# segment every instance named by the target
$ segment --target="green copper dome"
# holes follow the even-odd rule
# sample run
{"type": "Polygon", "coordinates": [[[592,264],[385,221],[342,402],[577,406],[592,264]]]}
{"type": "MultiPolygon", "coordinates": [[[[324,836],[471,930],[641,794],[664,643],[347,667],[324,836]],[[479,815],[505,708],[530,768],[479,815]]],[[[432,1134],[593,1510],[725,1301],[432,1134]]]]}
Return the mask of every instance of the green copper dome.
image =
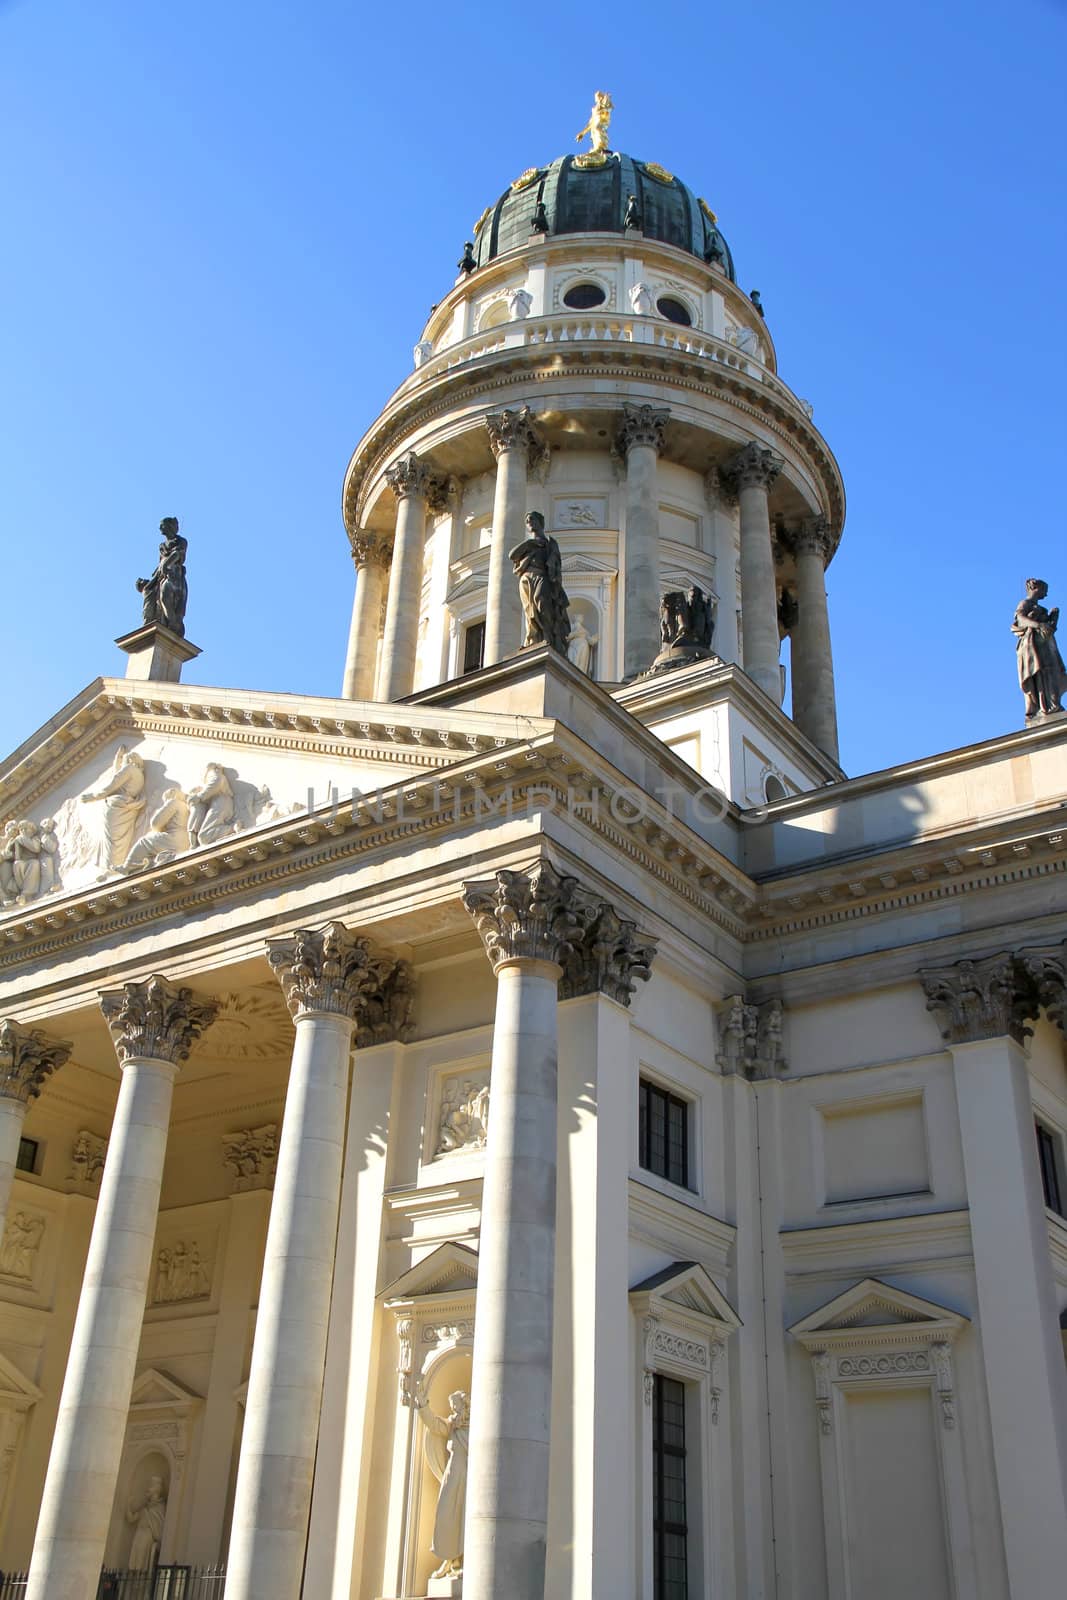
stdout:
{"type": "Polygon", "coordinates": [[[546,232],[550,236],[589,232],[625,234],[630,196],[636,199],[636,217],[643,235],[685,250],[705,261],[717,261],[732,281],[736,281],[731,253],[708,208],[684,183],[654,163],[645,163],[619,152],[607,151],[599,164],[590,164],[590,156],[564,156],[545,168],[528,169],[484,214],[477,227],[475,258],[479,266],[527,242],[532,232],[546,232]]]}

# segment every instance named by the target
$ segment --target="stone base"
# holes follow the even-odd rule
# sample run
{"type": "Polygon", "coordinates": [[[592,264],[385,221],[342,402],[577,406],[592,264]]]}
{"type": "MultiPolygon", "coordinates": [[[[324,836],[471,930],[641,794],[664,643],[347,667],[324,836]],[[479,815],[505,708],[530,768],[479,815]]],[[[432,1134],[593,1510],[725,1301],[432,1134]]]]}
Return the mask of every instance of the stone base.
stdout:
{"type": "Polygon", "coordinates": [[[129,657],[125,677],[148,681],[176,683],[180,681],[182,666],[201,653],[200,648],[159,624],[148,624],[114,641],[129,657]]]}
{"type": "Polygon", "coordinates": [[[438,1597],[445,1597],[445,1600],[454,1600],[462,1595],[462,1577],[432,1578],[427,1581],[427,1600],[438,1600],[438,1597]]]}

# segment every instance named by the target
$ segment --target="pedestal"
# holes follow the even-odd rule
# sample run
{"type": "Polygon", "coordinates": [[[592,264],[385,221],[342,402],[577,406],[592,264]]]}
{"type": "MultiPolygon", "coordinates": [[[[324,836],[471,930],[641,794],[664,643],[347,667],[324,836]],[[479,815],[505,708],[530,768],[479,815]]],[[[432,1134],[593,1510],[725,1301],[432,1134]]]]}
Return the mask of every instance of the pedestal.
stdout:
{"type": "Polygon", "coordinates": [[[148,681],[176,683],[180,681],[182,666],[200,654],[200,649],[185,638],[158,624],[149,624],[116,639],[116,643],[129,657],[125,677],[148,681]]]}

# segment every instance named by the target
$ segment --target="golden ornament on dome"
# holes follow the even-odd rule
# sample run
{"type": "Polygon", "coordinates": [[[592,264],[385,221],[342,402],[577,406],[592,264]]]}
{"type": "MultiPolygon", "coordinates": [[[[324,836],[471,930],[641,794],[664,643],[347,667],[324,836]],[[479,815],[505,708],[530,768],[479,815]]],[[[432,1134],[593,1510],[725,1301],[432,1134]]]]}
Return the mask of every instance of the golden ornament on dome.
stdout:
{"type": "Polygon", "coordinates": [[[643,169],[651,176],[658,181],[665,184],[672,184],[674,181],[674,175],[658,163],[652,162],[646,162],[643,169]]]}
{"type": "Polygon", "coordinates": [[[706,217],[713,225],[717,224],[718,219],[716,214],[710,207],[706,201],[701,197],[698,201],[699,206],[706,217]]]}
{"type": "Polygon", "coordinates": [[[527,188],[537,180],[540,168],[531,167],[523,171],[512,183],[510,187],[512,193],[519,192],[527,188]]]}

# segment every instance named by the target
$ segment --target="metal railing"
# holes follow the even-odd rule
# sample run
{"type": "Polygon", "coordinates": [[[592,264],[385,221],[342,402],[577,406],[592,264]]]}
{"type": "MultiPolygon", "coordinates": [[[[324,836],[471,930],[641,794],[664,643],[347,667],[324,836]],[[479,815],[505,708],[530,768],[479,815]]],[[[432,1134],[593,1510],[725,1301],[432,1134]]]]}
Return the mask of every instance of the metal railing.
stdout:
{"type": "MultiPolygon", "coordinates": [[[[159,1566],[151,1572],[108,1569],[102,1570],[96,1600],[222,1600],[225,1582],[226,1569],[224,1565],[202,1567],[171,1563],[159,1566]]],[[[0,1600],[24,1600],[28,1579],[28,1572],[0,1575],[0,1600]]]]}

